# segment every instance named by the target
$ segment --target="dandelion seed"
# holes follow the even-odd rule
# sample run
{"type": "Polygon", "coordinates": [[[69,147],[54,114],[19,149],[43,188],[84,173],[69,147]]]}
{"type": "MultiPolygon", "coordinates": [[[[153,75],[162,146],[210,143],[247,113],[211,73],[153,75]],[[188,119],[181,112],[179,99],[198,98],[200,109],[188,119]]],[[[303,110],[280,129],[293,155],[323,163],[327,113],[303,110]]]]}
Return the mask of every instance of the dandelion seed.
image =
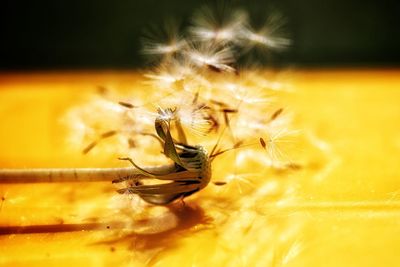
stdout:
{"type": "Polygon", "coordinates": [[[146,55],[164,57],[174,56],[177,53],[187,45],[186,41],[181,34],[180,34],[176,23],[172,21],[167,21],[164,23],[164,27],[154,27],[150,28],[146,31],[142,40],[142,53],[146,55]]]}
{"type": "Polygon", "coordinates": [[[272,121],[278,118],[279,115],[283,112],[283,108],[281,108],[277,110],[271,115],[270,120],[271,121],[272,121]]]}
{"type": "Polygon", "coordinates": [[[270,98],[266,96],[265,91],[257,87],[243,85],[240,81],[235,81],[233,82],[225,83],[221,84],[221,89],[225,89],[231,93],[233,97],[241,102],[249,104],[264,103],[268,102],[270,98]]]}
{"type": "Polygon", "coordinates": [[[261,145],[264,149],[266,149],[266,143],[262,137],[261,136],[259,140],[261,145]]]}
{"type": "Polygon", "coordinates": [[[209,121],[207,113],[205,109],[203,108],[199,108],[186,105],[179,108],[178,109],[178,116],[183,125],[185,125],[195,134],[204,136],[208,132],[209,132],[211,126],[211,122],[209,121]]]}
{"type": "Polygon", "coordinates": [[[255,32],[251,30],[250,29],[245,32],[244,36],[250,41],[253,46],[264,46],[268,48],[277,49],[283,49],[290,45],[290,40],[286,38],[272,36],[269,31],[268,28],[262,28],[262,29],[256,32],[255,32]]]}
{"type": "Polygon", "coordinates": [[[130,109],[135,108],[135,106],[133,104],[125,102],[120,101],[120,102],[117,103],[122,106],[130,109]]]}
{"type": "Polygon", "coordinates": [[[230,174],[225,177],[226,183],[229,184],[233,184],[237,187],[240,194],[243,194],[243,185],[246,185],[247,187],[254,188],[255,186],[253,182],[251,182],[249,178],[254,176],[258,174],[246,173],[248,174],[230,174]]]}
{"type": "Polygon", "coordinates": [[[195,40],[202,42],[213,42],[220,45],[225,45],[228,43],[238,44],[242,39],[238,38],[238,34],[243,31],[245,23],[247,25],[247,13],[242,10],[230,10],[222,8],[218,9],[213,9],[209,7],[204,7],[197,12],[195,14],[192,21],[194,26],[189,29],[189,31],[195,40]]]}
{"type": "Polygon", "coordinates": [[[267,152],[272,167],[291,166],[286,163],[288,162],[291,163],[290,157],[286,152],[288,145],[294,142],[290,139],[294,136],[298,134],[298,131],[290,131],[285,128],[275,131],[270,131],[266,140],[263,139],[259,141],[267,152]],[[264,141],[264,146],[262,142],[262,141],[264,141]]]}
{"type": "Polygon", "coordinates": [[[186,57],[179,59],[172,59],[163,61],[160,65],[150,72],[144,75],[146,77],[149,79],[146,83],[161,90],[160,92],[163,96],[166,93],[173,93],[184,90],[185,91],[192,92],[198,90],[199,86],[208,86],[207,82],[204,77],[196,73],[196,66],[186,57]]]}
{"type": "Polygon", "coordinates": [[[184,40],[172,40],[170,43],[166,44],[155,44],[149,45],[142,51],[147,54],[162,55],[166,55],[175,53],[181,49],[186,45],[186,41],[184,40]]]}
{"type": "Polygon", "coordinates": [[[217,186],[222,186],[227,184],[227,182],[221,181],[216,181],[212,183],[217,186]]]}
{"type": "Polygon", "coordinates": [[[233,72],[236,70],[230,65],[235,61],[231,47],[221,47],[211,44],[205,44],[199,45],[193,44],[190,49],[186,50],[184,53],[187,57],[196,67],[201,68],[206,67],[214,71],[221,72],[233,72]]]}
{"type": "Polygon", "coordinates": [[[256,30],[249,26],[242,32],[242,37],[246,39],[249,43],[248,42],[249,47],[269,48],[275,50],[280,50],[284,49],[291,44],[291,40],[283,36],[284,34],[283,29],[282,29],[285,24],[283,17],[278,14],[270,16],[265,25],[258,30],[256,30]]]}

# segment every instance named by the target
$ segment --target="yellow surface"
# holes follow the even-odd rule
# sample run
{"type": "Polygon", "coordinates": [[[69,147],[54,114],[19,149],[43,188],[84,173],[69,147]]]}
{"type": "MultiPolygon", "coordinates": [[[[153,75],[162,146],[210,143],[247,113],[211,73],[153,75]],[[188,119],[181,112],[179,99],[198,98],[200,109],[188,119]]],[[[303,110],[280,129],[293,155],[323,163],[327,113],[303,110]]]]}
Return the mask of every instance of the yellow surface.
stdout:
{"type": "MultiPolygon", "coordinates": [[[[300,170],[273,171],[268,169],[247,179],[252,183],[233,183],[223,187],[208,186],[205,190],[188,199],[185,207],[178,203],[168,208],[145,207],[146,219],[128,214],[134,207],[119,209],[114,206],[115,188],[109,183],[70,184],[0,185],[0,228],[15,232],[9,235],[0,235],[0,265],[9,266],[195,266],[399,266],[400,260],[400,70],[333,71],[297,71],[287,74],[295,91],[282,97],[284,102],[294,114],[296,124],[312,138],[312,148],[305,142],[300,142],[297,149],[308,159],[300,170]],[[17,234],[21,229],[31,229],[33,234],[17,234]]],[[[132,89],[140,91],[143,79],[136,73],[100,73],[28,74],[0,74],[0,168],[42,167],[88,167],[127,166],[116,160],[118,154],[95,153],[84,156],[65,146],[67,136],[65,125],[61,120],[68,109],[85,100],[82,92],[94,93],[97,86],[110,86],[122,91],[132,89]]],[[[232,154],[227,154],[214,162],[214,180],[225,168],[232,168],[232,154]]],[[[242,165],[252,171],[258,163],[250,157],[242,165]]]]}

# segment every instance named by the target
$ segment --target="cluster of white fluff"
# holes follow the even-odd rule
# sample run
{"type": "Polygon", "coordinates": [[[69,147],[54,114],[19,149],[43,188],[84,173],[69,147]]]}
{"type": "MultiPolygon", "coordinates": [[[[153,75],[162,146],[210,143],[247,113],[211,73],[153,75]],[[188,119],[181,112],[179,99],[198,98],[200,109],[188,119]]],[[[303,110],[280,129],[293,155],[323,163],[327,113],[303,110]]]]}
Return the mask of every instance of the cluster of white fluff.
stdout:
{"type": "Polygon", "coordinates": [[[158,62],[163,66],[168,62],[175,68],[177,64],[183,68],[204,68],[204,67],[223,72],[233,72],[236,70],[235,61],[240,57],[245,56],[250,50],[259,49],[269,51],[283,49],[290,45],[290,40],[284,37],[283,28],[285,22],[282,16],[275,13],[269,16],[264,25],[258,29],[253,28],[249,20],[249,15],[242,9],[230,10],[227,8],[212,8],[205,6],[197,11],[194,15],[191,21],[191,25],[185,30],[180,32],[177,25],[168,20],[162,27],[153,28],[147,31],[143,40],[143,47],[142,52],[158,62]]]}

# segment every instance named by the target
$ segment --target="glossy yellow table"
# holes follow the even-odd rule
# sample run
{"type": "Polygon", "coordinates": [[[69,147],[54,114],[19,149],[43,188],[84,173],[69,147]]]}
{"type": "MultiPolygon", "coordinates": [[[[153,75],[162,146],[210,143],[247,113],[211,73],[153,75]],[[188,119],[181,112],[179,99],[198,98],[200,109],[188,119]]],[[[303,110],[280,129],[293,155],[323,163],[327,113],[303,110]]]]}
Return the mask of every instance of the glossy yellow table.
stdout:
{"type": "MultiPolygon", "coordinates": [[[[147,266],[398,266],[400,262],[400,70],[310,70],[285,72],[282,77],[295,90],[281,97],[294,115],[296,125],[311,138],[308,143],[299,143],[297,148],[307,160],[305,167],[298,170],[268,170],[245,181],[218,187],[211,185],[201,192],[187,199],[185,205],[177,203],[169,207],[136,207],[134,202],[121,206],[111,183],[17,184],[0,184],[0,266],[147,266]],[[142,208],[140,216],[134,211],[142,208]]],[[[85,155],[79,152],[82,147],[71,147],[68,142],[71,133],[65,122],[65,114],[78,103],[82,104],[101,87],[110,87],[123,92],[133,90],[139,92],[137,97],[144,97],[142,76],[133,72],[0,74],[0,168],[49,167],[100,167],[127,166],[116,159],[122,151],[110,151],[100,146],[96,152],[85,155]]],[[[232,154],[227,153],[214,164],[214,178],[228,168],[232,168],[232,154]]],[[[250,157],[244,164],[251,171],[256,164],[250,157]]],[[[109,139],[111,144],[117,140],[109,139]]]]}

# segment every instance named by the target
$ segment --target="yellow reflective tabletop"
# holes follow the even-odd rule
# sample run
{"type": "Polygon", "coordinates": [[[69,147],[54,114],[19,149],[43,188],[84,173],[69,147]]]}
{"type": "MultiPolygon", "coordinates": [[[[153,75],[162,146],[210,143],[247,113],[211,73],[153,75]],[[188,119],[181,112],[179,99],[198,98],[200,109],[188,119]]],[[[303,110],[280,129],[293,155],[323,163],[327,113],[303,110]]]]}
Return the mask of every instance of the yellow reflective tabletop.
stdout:
{"type": "MultiPolygon", "coordinates": [[[[249,155],[241,165],[249,175],[245,179],[220,187],[212,185],[185,200],[185,204],[178,202],[168,207],[150,207],[137,204],[135,199],[124,200],[116,198],[115,188],[109,183],[19,184],[0,184],[0,266],[264,266],[399,266],[400,259],[400,70],[293,70],[274,76],[290,85],[291,92],[282,95],[282,102],[293,114],[295,125],[308,139],[297,144],[296,153],[308,159],[300,170],[262,170],[254,173],[260,166],[256,160],[262,151],[249,155]],[[130,202],[121,206],[120,201],[130,202]]],[[[131,90],[135,91],[135,97],[145,99],[149,89],[144,90],[144,78],[139,73],[128,72],[100,72],[0,74],[0,168],[79,167],[106,167],[127,166],[115,159],[122,155],[120,150],[114,151],[106,144],[100,144],[95,153],[84,155],[79,151],[84,147],[70,148],[71,129],[66,122],[66,114],[77,105],[84,105],[91,94],[101,94],[103,86],[125,93],[131,90]]],[[[217,179],[224,170],[234,167],[234,153],[226,153],[214,162],[213,179],[217,179]]],[[[118,145],[117,137],[111,137],[106,143],[118,145]]]]}

